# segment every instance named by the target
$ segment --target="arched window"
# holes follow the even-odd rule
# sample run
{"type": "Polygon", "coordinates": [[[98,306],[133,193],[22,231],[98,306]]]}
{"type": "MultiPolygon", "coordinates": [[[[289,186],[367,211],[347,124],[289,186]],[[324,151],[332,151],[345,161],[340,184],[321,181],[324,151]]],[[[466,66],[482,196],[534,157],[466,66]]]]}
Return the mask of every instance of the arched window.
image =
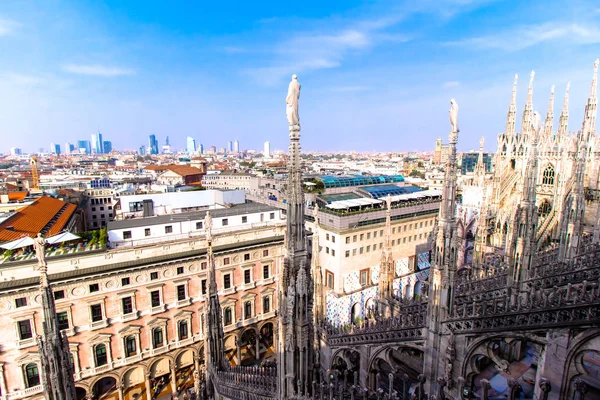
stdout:
{"type": "Polygon", "coordinates": [[[133,335],[129,336],[125,339],[126,351],[126,356],[129,357],[135,355],[136,355],[137,351],[136,341],[134,336],[133,335]]]}
{"type": "Polygon", "coordinates": [[[29,388],[40,385],[40,379],[39,372],[37,364],[33,363],[30,363],[32,364],[28,364],[25,368],[26,382],[28,388],[29,388]]]}
{"type": "Polygon", "coordinates": [[[107,352],[106,347],[104,344],[100,344],[95,347],[94,353],[95,355],[96,367],[99,367],[107,364],[107,352]]]}
{"type": "Polygon", "coordinates": [[[554,185],[555,173],[554,167],[550,164],[545,169],[543,173],[543,177],[542,182],[545,185],[554,185]]]}
{"type": "Polygon", "coordinates": [[[179,324],[178,328],[179,334],[179,340],[183,340],[188,338],[188,326],[187,321],[180,321],[179,324]]]}
{"type": "Polygon", "coordinates": [[[539,209],[539,215],[543,217],[547,216],[551,211],[552,210],[552,206],[550,202],[547,200],[545,200],[540,204],[539,209]]]}
{"type": "Polygon", "coordinates": [[[162,328],[155,328],[153,331],[153,342],[154,348],[157,348],[162,347],[164,341],[163,338],[163,332],[162,328]]]}

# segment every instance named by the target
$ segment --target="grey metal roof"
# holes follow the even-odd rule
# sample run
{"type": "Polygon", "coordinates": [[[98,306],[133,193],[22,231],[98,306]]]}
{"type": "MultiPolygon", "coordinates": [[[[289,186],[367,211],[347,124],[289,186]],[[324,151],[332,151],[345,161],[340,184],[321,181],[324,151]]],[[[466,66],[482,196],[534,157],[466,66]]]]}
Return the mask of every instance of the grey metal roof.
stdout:
{"type": "MultiPolygon", "coordinates": [[[[131,228],[166,224],[173,222],[179,222],[183,220],[203,220],[206,215],[206,210],[190,212],[141,218],[137,218],[108,222],[108,230],[124,229],[131,228]]],[[[260,212],[278,211],[278,208],[259,203],[249,202],[244,204],[234,205],[229,208],[221,209],[211,209],[210,213],[213,218],[217,218],[237,215],[241,215],[260,212]]]]}
{"type": "MultiPolygon", "coordinates": [[[[74,278],[82,279],[88,276],[111,272],[138,267],[146,267],[153,264],[169,262],[181,262],[192,259],[196,259],[205,255],[208,249],[201,249],[140,259],[133,259],[129,261],[115,263],[89,268],[73,270],[54,274],[51,273],[52,266],[50,262],[48,266],[49,272],[49,282],[56,283],[74,278]]],[[[216,254],[248,247],[258,246],[272,243],[283,242],[283,237],[279,236],[272,237],[243,242],[242,244],[236,243],[213,247],[213,252],[216,254]]],[[[0,291],[23,288],[39,285],[39,277],[33,277],[29,278],[0,282],[0,291]]]]}

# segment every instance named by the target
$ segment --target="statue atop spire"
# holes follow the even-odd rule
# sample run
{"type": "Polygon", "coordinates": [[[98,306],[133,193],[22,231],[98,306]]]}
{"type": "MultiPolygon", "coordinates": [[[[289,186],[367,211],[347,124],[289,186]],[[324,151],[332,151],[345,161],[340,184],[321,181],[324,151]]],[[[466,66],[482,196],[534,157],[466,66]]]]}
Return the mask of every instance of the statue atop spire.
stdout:
{"type": "Polygon", "coordinates": [[[592,81],[590,90],[590,94],[585,108],[584,127],[586,123],[588,124],[587,133],[592,136],[595,132],[595,122],[597,111],[597,82],[599,61],[597,58],[594,63],[594,69],[592,81]]]}

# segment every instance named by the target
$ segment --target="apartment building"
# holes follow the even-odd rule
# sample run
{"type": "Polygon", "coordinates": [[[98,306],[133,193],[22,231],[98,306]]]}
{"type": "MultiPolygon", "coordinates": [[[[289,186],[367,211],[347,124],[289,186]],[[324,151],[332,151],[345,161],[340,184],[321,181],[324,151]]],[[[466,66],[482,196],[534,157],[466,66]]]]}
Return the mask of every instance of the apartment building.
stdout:
{"type": "MultiPolygon", "coordinates": [[[[120,398],[148,398],[162,392],[193,385],[192,370],[203,363],[204,318],[207,272],[207,251],[204,233],[200,231],[190,237],[168,239],[157,237],[157,243],[130,245],[86,255],[75,255],[50,261],[48,265],[49,277],[54,294],[60,328],[67,334],[74,366],[78,398],[93,394],[97,398],[112,396],[120,398]]],[[[262,205],[232,208],[227,216],[214,214],[213,245],[216,267],[217,286],[223,314],[226,354],[232,365],[253,364],[272,356],[277,305],[276,280],[282,263],[285,222],[278,210],[262,205]],[[229,219],[227,229],[222,229],[224,217],[229,219]],[[260,222],[260,214],[269,221],[260,222]]],[[[36,336],[43,332],[38,273],[31,262],[4,269],[0,286],[0,336],[4,339],[0,349],[0,390],[5,399],[44,398],[36,336]]],[[[113,232],[109,223],[109,236],[114,237],[116,230],[122,237],[125,227],[121,226],[113,232]]],[[[144,221],[152,230],[154,217],[134,219],[144,221]]]]}

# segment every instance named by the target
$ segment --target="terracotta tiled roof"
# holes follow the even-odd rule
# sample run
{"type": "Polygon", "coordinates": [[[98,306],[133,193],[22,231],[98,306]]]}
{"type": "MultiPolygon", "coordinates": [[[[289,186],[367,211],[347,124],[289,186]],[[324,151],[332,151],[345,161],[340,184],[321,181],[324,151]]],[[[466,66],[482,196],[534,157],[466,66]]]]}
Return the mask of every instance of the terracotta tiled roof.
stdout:
{"type": "Polygon", "coordinates": [[[22,200],[27,196],[28,192],[26,191],[22,191],[16,192],[17,191],[8,193],[8,199],[11,201],[18,201],[22,200]]]}
{"type": "Polygon", "coordinates": [[[167,167],[169,166],[165,165],[149,165],[145,167],[144,166],[144,170],[153,171],[164,171],[168,169],[167,167]]]}
{"type": "Polygon", "coordinates": [[[165,168],[181,176],[199,175],[203,174],[202,170],[199,169],[195,167],[192,167],[188,165],[169,165],[165,168]]]}
{"type": "Polygon", "coordinates": [[[45,196],[37,199],[30,205],[18,210],[14,215],[3,222],[0,226],[0,242],[12,241],[25,236],[35,237],[39,233],[46,229],[45,236],[49,235],[59,233],[65,226],[76,209],[75,205],[58,200],[50,197],[45,196]],[[12,226],[11,230],[6,228],[12,226]]]}

